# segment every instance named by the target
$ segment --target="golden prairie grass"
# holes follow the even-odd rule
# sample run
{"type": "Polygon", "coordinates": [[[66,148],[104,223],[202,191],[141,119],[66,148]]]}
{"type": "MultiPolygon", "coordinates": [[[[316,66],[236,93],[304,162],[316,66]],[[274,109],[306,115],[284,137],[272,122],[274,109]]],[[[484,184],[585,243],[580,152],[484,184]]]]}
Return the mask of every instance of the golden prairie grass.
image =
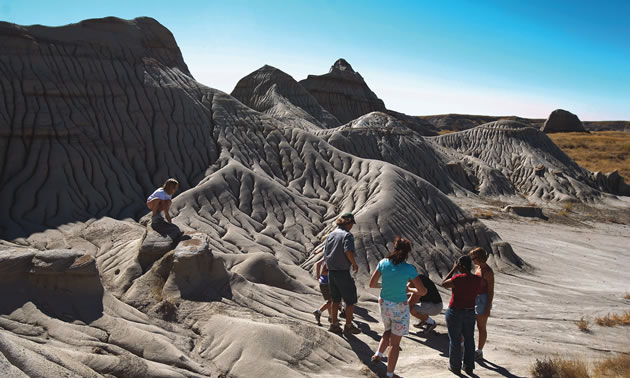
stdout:
{"type": "Polygon", "coordinates": [[[542,359],[536,359],[535,363],[530,367],[530,372],[533,378],[597,378],[630,377],[630,354],[618,354],[594,362],[591,366],[582,360],[577,359],[563,358],[559,356],[546,357],[542,359]]]}
{"type": "Polygon", "coordinates": [[[606,173],[614,170],[618,170],[620,175],[628,182],[630,181],[630,132],[604,131],[598,131],[589,133],[553,133],[548,135],[554,142],[559,147],[568,155],[580,165],[594,172],[599,171],[606,173]]]}
{"type": "Polygon", "coordinates": [[[533,378],[563,378],[576,377],[574,378],[590,377],[589,371],[588,367],[584,361],[576,359],[567,359],[557,356],[547,357],[540,360],[536,359],[535,363],[531,366],[530,371],[533,378]]]}
{"type": "Polygon", "coordinates": [[[630,311],[626,311],[621,314],[608,314],[604,316],[596,317],[594,320],[597,325],[602,326],[610,327],[619,326],[630,326],[630,311]]]}
{"type": "Polygon", "coordinates": [[[596,363],[593,370],[593,377],[630,377],[630,354],[619,354],[612,357],[607,358],[596,363]]]}

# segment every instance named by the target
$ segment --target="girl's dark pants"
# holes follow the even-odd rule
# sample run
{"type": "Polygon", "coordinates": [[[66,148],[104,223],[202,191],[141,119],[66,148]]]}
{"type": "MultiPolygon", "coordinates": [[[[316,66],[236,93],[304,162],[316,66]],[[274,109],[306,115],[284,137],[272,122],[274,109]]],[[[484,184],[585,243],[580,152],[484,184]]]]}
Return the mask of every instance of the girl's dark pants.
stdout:
{"type": "Polygon", "coordinates": [[[448,308],[445,315],[448,330],[449,340],[449,362],[451,369],[456,370],[462,369],[461,342],[462,334],[464,339],[464,350],[463,369],[474,369],[474,354],[475,350],[474,333],[476,318],[474,308],[468,309],[460,309],[448,308]]]}

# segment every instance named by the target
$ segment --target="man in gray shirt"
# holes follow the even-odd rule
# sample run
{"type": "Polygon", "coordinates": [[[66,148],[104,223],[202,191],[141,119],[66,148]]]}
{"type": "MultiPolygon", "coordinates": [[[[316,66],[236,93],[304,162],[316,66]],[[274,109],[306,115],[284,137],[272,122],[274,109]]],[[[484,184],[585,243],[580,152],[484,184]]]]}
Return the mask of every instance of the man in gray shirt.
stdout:
{"type": "Polygon", "coordinates": [[[346,323],[342,332],[347,335],[360,333],[360,331],[352,322],[353,318],[354,306],[357,301],[357,289],[349,270],[351,266],[355,274],[358,270],[358,266],[355,261],[354,255],[355,251],[354,241],[354,237],[350,231],[355,223],[354,217],[352,213],[344,213],[336,222],[338,227],[328,235],[324,247],[324,259],[329,271],[329,286],[331,298],[333,303],[331,312],[332,320],[329,331],[340,334],[342,330],[338,323],[337,312],[341,303],[342,297],[346,305],[346,323]]]}

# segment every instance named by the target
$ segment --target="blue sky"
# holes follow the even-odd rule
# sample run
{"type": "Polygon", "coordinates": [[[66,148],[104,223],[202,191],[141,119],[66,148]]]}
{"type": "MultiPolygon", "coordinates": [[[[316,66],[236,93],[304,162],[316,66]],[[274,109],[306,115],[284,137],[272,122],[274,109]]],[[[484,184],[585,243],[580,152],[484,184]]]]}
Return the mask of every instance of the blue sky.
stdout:
{"type": "Polygon", "coordinates": [[[140,16],[154,17],[173,32],[191,72],[198,81],[229,93],[240,78],[265,64],[273,65],[300,80],[311,74],[324,74],[336,59],[343,57],[349,61],[390,109],[416,115],[451,113],[510,115],[545,118],[553,109],[562,108],[575,112],[582,120],[630,120],[630,0],[597,2],[591,1],[349,1],[100,1],[50,1],[0,0],[0,20],[21,24],[63,25],[89,18],[115,16],[128,19],[140,16]]]}

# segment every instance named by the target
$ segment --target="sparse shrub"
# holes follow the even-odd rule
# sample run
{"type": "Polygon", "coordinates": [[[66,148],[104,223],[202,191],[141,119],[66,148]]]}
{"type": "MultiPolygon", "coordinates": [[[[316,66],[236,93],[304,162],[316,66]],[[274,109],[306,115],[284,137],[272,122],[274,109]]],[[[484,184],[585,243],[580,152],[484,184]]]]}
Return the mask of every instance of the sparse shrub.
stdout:
{"type": "Polygon", "coordinates": [[[575,322],[578,327],[580,331],[587,332],[589,331],[589,321],[583,317],[581,317],[579,321],[575,322]]]}
{"type": "Polygon", "coordinates": [[[597,325],[609,327],[619,326],[630,326],[630,311],[626,311],[622,314],[610,314],[610,313],[605,316],[595,318],[595,322],[597,325]]]}
{"type": "Polygon", "coordinates": [[[162,316],[163,319],[167,321],[172,322],[177,320],[177,313],[178,307],[173,298],[168,298],[159,303],[155,311],[162,316]]]}
{"type": "Polygon", "coordinates": [[[493,218],[494,214],[492,211],[483,209],[478,209],[480,210],[475,211],[473,215],[478,218],[487,219],[493,218]]]}
{"type": "Polygon", "coordinates": [[[537,359],[530,369],[530,372],[534,378],[589,378],[588,366],[583,361],[575,359],[565,359],[558,356],[554,356],[552,357],[545,357],[543,360],[537,359]]]}
{"type": "Polygon", "coordinates": [[[565,202],[563,206],[562,206],[564,210],[568,211],[566,212],[570,212],[572,211],[574,206],[574,202],[572,201],[569,201],[565,202]]]}
{"type": "Polygon", "coordinates": [[[595,363],[594,372],[594,377],[620,377],[618,378],[626,377],[630,377],[630,354],[618,354],[618,355],[611,357],[605,359],[595,363]]]}
{"type": "Polygon", "coordinates": [[[558,214],[567,217],[571,211],[572,211],[574,206],[574,202],[572,201],[567,201],[563,203],[562,208],[558,213],[558,214]]]}
{"type": "Polygon", "coordinates": [[[154,299],[159,302],[160,300],[161,302],[163,298],[162,293],[162,286],[153,286],[151,289],[151,293],[154,299]]]}
{"type": "Polygon", "coordinates": [[[538,378],[615,378],[630,377],[630,354],[626,353],[622,353],[596,361],[591,367],[581,360],[577,359],[568,359],[558,356],[546,357],[542,359],[536,359],[535,363],[530,367],[531,377],[538,378]]]}
{"type": "Polygon", "coordinates": [[[624,299],[629,300],[630,300],[630,293],[626,293],[624,297],[624,299]]]}
{"type": "Polygon", "coordinates": [[[549,378],[553,377],[557,369],[552,359],[548,358],[541,359],[536,359],[535,363],[531,366],[530,371],[532,377],[537,378],[549,378]]]}

